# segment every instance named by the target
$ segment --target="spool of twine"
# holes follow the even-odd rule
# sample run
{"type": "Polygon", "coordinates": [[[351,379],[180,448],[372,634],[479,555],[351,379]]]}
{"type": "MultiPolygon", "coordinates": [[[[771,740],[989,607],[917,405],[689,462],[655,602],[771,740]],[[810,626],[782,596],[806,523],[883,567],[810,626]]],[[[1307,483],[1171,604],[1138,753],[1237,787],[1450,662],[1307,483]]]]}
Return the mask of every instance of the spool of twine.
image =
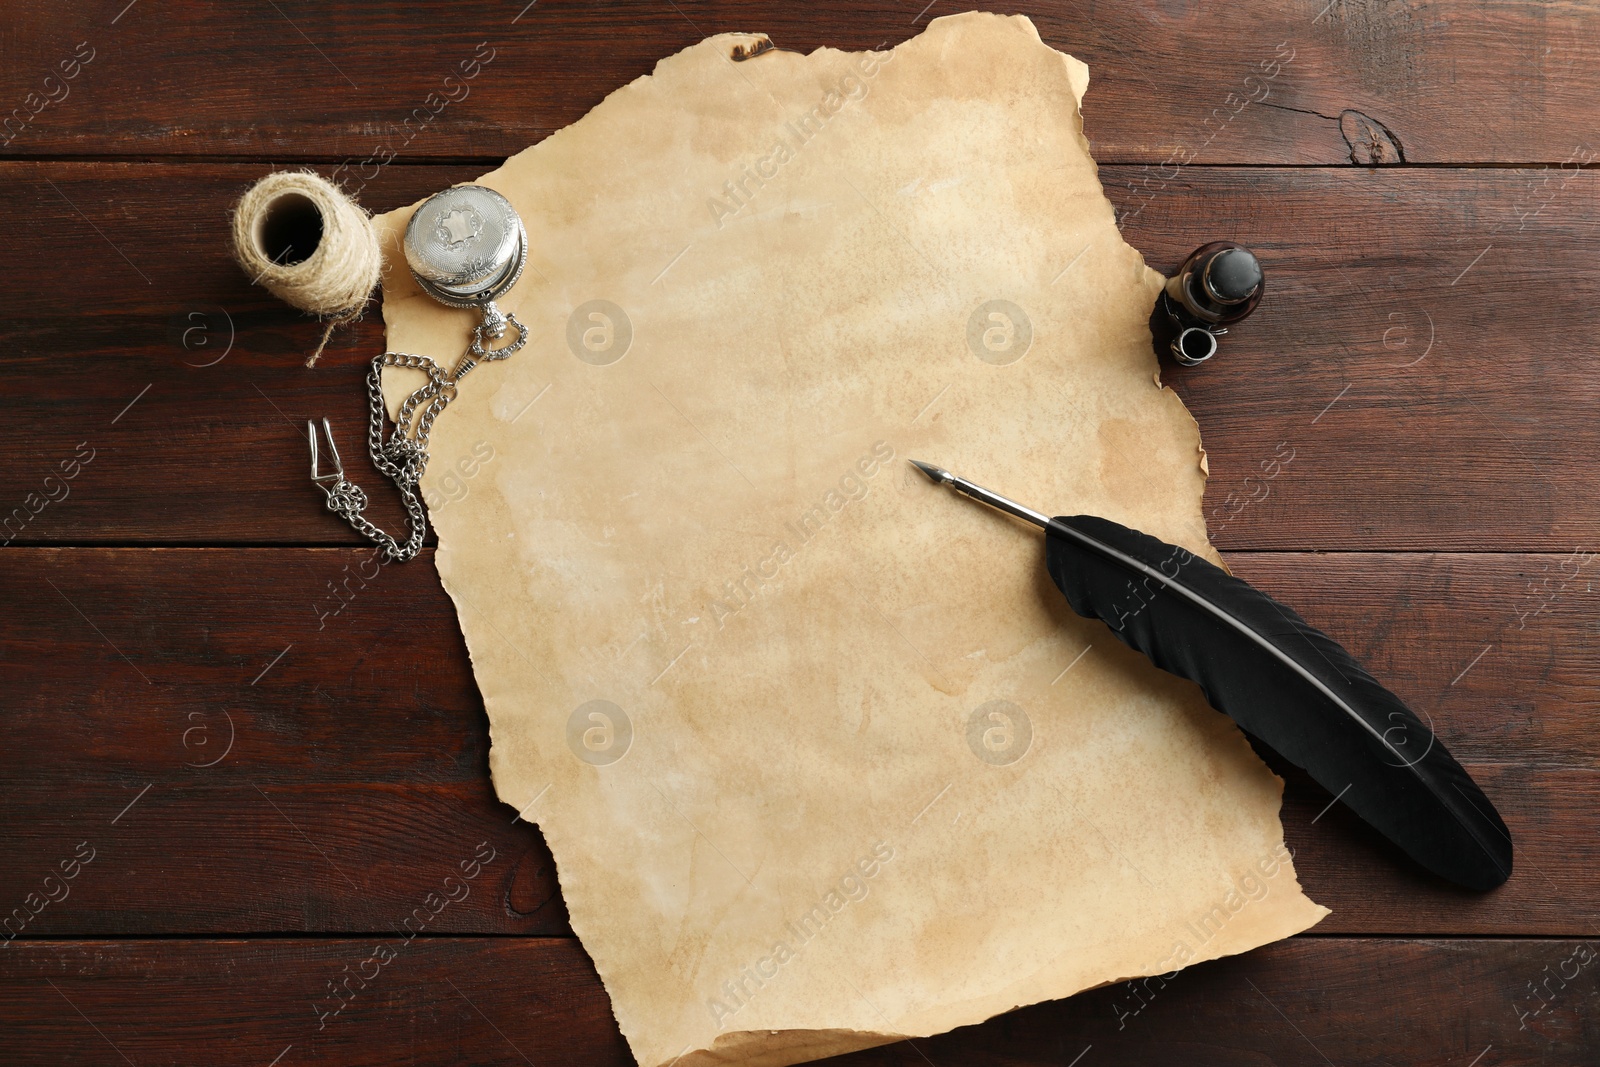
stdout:
{"type": "Polygon", "coordinates": [[[293,307],[323,319],[326,324],[321,340],[305,364],[313,367],[336,327],[359,319],[372,292],[379,282],[382,260],[380,244],[368,213],[330,182],[311,172],[276,172],[261,179],[244,194],[233,214],[233,240],[236,259],[253,281],[293,307]]]}

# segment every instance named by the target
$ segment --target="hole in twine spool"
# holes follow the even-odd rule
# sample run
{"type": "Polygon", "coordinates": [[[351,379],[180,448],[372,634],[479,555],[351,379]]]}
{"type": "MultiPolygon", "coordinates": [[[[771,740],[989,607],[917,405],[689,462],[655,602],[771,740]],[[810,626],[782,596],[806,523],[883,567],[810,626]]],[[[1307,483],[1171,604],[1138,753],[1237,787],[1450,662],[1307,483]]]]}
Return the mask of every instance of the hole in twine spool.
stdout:
{"type": "Polygon", "coordinates": [[[256,241],[262,253],[270,262],[281,265],[298,264],[310,258],[321,242],[324,230],[323,215],[314,202],[302,193],[290,192],[279,196],[268,205],[257,226],[256,241]]]}
{"type": "Polygon", "coordinates": [[[234,211],[232,231],[235,256],[251,280],[288,304],[323,320],[325,330],[306,366],[313,365],[336,326],[359,319],[380,277],[382,254],[369,214],[334,185],[312,172],[279,172],[267,175],[247,190],[234,211]]]}

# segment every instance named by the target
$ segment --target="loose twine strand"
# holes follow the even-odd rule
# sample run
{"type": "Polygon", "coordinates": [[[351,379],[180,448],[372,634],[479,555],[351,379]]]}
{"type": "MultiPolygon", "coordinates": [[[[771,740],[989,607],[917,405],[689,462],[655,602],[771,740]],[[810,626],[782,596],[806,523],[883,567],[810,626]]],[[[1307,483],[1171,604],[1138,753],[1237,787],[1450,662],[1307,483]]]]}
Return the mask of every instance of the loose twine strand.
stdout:
{"type": "Polygon", "coordinates": [[[235,257],[251,279],[291,306],[324,320],[323,336],[304,366],[313,367],[337,327],[359,320],[380,277],[383,256],[369,213],[330,182],[311,172],[276,172],[261,179],[245,193],[234,210],[232,226],[235,257]],[[263,243],[266,224],[274,212],[294,207],[296,197],[309,202],[321,216],[322,234],[313,252],[297,263],[279,263],[270,258],[263,243]]]}

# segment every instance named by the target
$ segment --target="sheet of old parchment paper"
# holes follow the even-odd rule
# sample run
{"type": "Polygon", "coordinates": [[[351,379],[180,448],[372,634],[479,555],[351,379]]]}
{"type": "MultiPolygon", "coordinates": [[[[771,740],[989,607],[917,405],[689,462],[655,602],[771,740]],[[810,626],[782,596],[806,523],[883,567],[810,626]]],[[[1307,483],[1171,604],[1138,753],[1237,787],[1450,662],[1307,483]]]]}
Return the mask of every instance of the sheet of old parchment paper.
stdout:
{"type": "MultiPolygon", "coordinates": [[[[1204,468],[1197,428],[1174,394],[1159,385],[1147,320],[1162,279],[1121,239],[1080,127],[1087,67],[1043,44],[1028,19],[975,13],[941,19],[891,52],[794,54],[729,34],[690,47],[481,181],[509,196],[529,227],[529,268],[503,305],[529,328],[527,349],[474,371],[436,426],[425,488],[440,539],[435,565],[456,605],[493,730],[491,766],[498,795],[541,827],[555,856],[566,904],[640,1064],[789,1063],[969,1024],[1018,1006],[1249,949],[1307,928],[1327,913],[1301,894],[1277,821],[1281,785],[1195,687],[1165,674],[1068,609],[1045,575],[1040,532],[936,489],[907,465],[909,456],[937,463],[1043,510],[1102,514],[1215,559],[1200,522],[1204,468]]],[[[474,318],[421,296],[397,252],[408,208],[381,219],[389,255],[384,307],[391,348],[455,361],[474,318]]],[[[396,397],[417,383],[396,374],[386,386],[396,397]]]]}

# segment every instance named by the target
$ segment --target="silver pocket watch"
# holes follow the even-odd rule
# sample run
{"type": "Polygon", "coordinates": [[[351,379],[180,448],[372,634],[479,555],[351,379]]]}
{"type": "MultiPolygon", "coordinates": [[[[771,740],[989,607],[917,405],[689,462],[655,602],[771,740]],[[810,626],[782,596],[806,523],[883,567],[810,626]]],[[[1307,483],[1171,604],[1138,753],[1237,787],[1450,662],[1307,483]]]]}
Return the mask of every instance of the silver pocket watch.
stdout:
{"type": "Polygon", "coordinates": [[[428,462],[428,438],[434,420],[457,394],[458,383],[480,362],[507,358],[526,345],[526,329],[513,315],[503,314],[494,302],[516,285],[527,259],[527,237],[519,216],[504,195],[482,186],[462,185],[435,194],[418,207],[406,227],[403,245],[408,268],[423,291],[448,307],[479,310],[482,315],[456,368],[448,373],[428,356],[386,352],[374,358],[367,380],[370,413],[368,441],[372,463],[396,484],[407,511],[410,534],[402,543],[366,519],[367,494],[346,477],[326,417],[321,422],[333,469],[325,474],[319,471],[318,427],[308,421],[312,480],[327,493],[327,507],[380,547],[387,561],[405,562],[417,556],[427,531],[427,519],[417,486],[428,462]],[[388,365],[426,372],[429,381],[409,396],[401,406],[392,430],[384,437],[386,411],[381,390],[381,370],[388,365]]]}

